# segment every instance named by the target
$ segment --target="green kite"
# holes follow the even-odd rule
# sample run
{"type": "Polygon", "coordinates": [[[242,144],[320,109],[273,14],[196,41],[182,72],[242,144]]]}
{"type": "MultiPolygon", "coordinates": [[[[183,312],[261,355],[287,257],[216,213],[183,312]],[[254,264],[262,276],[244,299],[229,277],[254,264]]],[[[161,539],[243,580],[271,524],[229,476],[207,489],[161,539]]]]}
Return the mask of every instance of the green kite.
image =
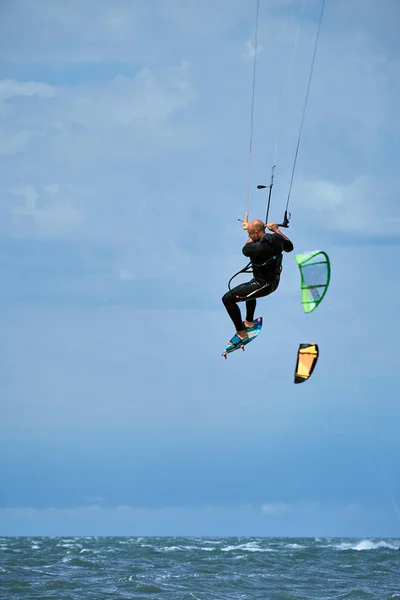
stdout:
{"type": "Polygon", "coordinates": [[[324,252],[319,250],[314,252],[300,253],[294,256],[300,270],[301,280],[301,292],[302,302],[305,313],[311,313],[320,304],[328,289],[330,281],[331,271],[329,256],[324,252]]]}

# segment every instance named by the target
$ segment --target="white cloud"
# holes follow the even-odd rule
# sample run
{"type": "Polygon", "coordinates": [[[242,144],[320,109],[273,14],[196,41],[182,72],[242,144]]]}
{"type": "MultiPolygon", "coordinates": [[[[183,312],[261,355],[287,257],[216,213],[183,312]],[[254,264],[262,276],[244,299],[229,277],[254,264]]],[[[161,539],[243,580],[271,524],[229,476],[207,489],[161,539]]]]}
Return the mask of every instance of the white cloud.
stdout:
{"type": "MultiPolygon", "coordinates": [[[[220,173],[205,170],[203,178],[225,177],[239,140],[240,127],[247,126],[247,118],[236,107],[236,97],[225,93],[221,84],[213,83],[213,98],[230,98],[225,111],[233,110],[229,132],[218,128],[218,120],[224,115],[211,112],[206,121],[193,120],[192,108],[201,109],[200,100],[210,80],[201,80],[202,89],[192,83],[202,67],[194,43],[195,34],[222,24],[226,2],[215,9],[215,22],[211,25],[200,5],[191,2],[182,13],[178,2],[159,4],[159,16],[168,24],[161,33],[167,37],[175,35],[181,43],[187,33],[194,36],[185,56],[190,58],[176,67],[155,70],[144,66],[135,77],[117,76],[110,80],[84,84],[50,86],[46,84],[8,80],[2,82],[3,97],[9,98],[6,129],[0,134],[0,152],[11,155],[23,150],[27,159],[21,167],[37,173],[37,178],[23,177],[37,191],[48,183],[48,172],[64,186],[68,185],[70,204],[64,217],[67,223],[63,231],[55,214],[45,222],[45,213],[35,213],[37,235],[55,223],[54,234],[77,236],[70,205],[86,216],[78,231],[82,241],[119,245],[124,251],[117,261],[117,272],[125,269],[136,275],[138,251],[147,241],[143,232],[135,227],[140,212],[143,220],[164,210],[163,225],[174,230],[167,242],[171,268],[181,259],[184,266],[190,265],[190,254],[178,240],[179,227],[187,223],[187,214],[177,214],[183,200],[169,196],[164,203],[151,188],[160,185],[163,160],[176,156],[173,177],[185,178],[184,169],[177,168],[186,151],[204,146],[207,154],[220,153],[212,145],[214,138],[224,139],[224,154],[220,157],[220,173]],[[15,95],[33,95],[36,101],[22,107],[11,102],[15,95]]],[[[325,27],[321,39],[306,126],[295,183],[297,195],[304,156],[329,158],[329,144],[307,146],[307,137],[320,130],[321,139],[329,139],[329,132],[346,125],[348,137],[354,140],[370,126],[374,135],[379,132],[395,91],[391,86],[396,67],[373,45],[369,36],[346,31],[335,53],[330,52],[338,33],[325,27]],[[361,121],[357,127],[347,125],[357,119],[361,121]],[[358,96],[363,107],[361,111],[355,101],[358,96]],[[334,91],[339,89],[341,93],[337,99],[334,91]]],[[[281,81],[285,83],[298,24],[291,14],[284,17],[279,3],[274,3],[266,13],[261,12],[259,48],[265,44],[266,51],[259,65],[256,104],[256,133],[271,143],[270,124],[281,81]]],[[[62,31],[74,31],[76,48],[104,37],[121,56],[119,42],[125,44],[125,57],[129,63],[135,55],[129,43],[133,27],[146,25],[152,11],[135,2],[132,15],[126,2],[114,8],[100,4],[90,33],[79,27],[75,3],[56,10],[45,3],[37,3],[30,10],[34,19],[46,19],[62,31]]],[[[316,180],[305,185],[305,194],[310,195],[311,218],[322,210],[327,211],[331,228],[351,232],[363,219],[353,217],[351,197],[361,194],[356,180],[354,189],[345,189],[339,177],[335,184],[317,170],[316,180]],[[325,201],[318,204],[321,194],[330,198],[347,216],[345,226],[325,201]]],[[[315,23],[305,21],[300,38],[295,67],[288,93],[284,124],[293,135],[297,134],[298,123],[315,35],[315,23]]],[[[241,34],[231,36],[231,28],[243,15],[245,4],[237,1],[224,24],[227,53],[242,46],[253,30],[253,16],[247,15],[241,34]]],[[[283,143],[282,160],[277,169],[277,192],[280,177],[286,174],[286,150],[283,143]]],[[[224,54],[224,82],[230,81],[235,70],[224,54]]],[[[263,148],[255,144],[255,158],[265,165],[263,148]]],[[[222,211],[222,203],[215,207],[204,198],[204,210],[222,211]]],[[[190,195],[185,200],[185,210],[190,211],[192,199],[190,195]]],[[[8,187],[21,187],[21,180],[14,179],[8,187]]],[[[11,164],[9,177],[17,173],[16,164],[11,164]]],[[[246,74],[246,83],[250,82],[251,68],[246,74]]],[[[98,60],[103,59],[99,45],[98,60]]],[[[163,191],[172,185],[169,179],[163,191]]],[[[357,143],[365,143],[363,136],[357,143]]]]}
{"type": "MultiPolygon", "coordinates": [[[[235,219],[243,216],[252,66],[240,56],[253,31],[253,15],[244,0],[223,0],[214,4],[179,0],[102,2],[95,0],[62,2],[12,2],[0,24],[0,45],[13,77],[0,81],[1,234],[77,242],[68,271],[38,243],[34,259],[22,242],[4,270],[3,298],[22,299],[26,306],[12,314],[3,310],[4,380],[2,423],[10,428],[33,427],[120,425],[178,427],[259,428],[271,439],[295,439],[310,427],[316,431],[358,429],[360,411],[379,400],[368,398],[370,377],[383,378],[386,388],[394,385],[396,353],[389,342],[377,356],[365,351],[372,339],[384,339],[396,317],[398,290],[395,257],[381,248],[353,249],[324,244],[332,259],[332,283],[325,302],[309,319],[301,316],[299,276],[292,257],[287,257],[280,292],[258,304],[269,325],[259,345],[221,365],[220,353],[232,327],[220,301],[230,275],[243,266],[241,226],[235,219]],[[40,297],[47,303],[112,302],[163,307],[174,302],[213,310],[186,311],[105,309],[28,311],[26,304],[40,297]],[[321,343],[322,356],[315,375],[305,389],[292,385],[294,361],[298,343],[311,337],[321,343]],[[239,366],[262,386],[268,376],[269,396],[246,396],[232,403],[239,366]],[[352,351],[335,379],[331,371],[344,338],[352,351]],[[383,300],[371,292],[371,271],[387,282],[383,300]],[[22,262],[32,264],[28,285],[21,281],[22,262]],[[337,389],[353,390],[357,382],[364,382],[351,401],[337,389]],[[273,347],[273,358],[266,367],[265,351],[273,347]],[[278,391],[285,401],[274,402],[278,391]]],[[[314,238],[329,229],[349,234],[382,231],[399,232],[396,139],[399,128],[398,30],[391,27],[393,47],[387,45],[388,18],[395,24],[394,2],[378,13],[374,2],[336,1],[325,14],[296,173],[290,234],[298,250],[314,246],[314,238]],[[297,226],[303,216],[308,220],[302,234],[297,226]]],[[[286,86],[298,21],[290,16],[282,18],[284,2],[273,0],[261,15],[254,130],[253,182],[266,182],[278,123],[275,110],[282,82],[285,96],[273,204],[286,200],[280,181],[290,174],[316,31],[315,20],[304,21],[290,83],[286,86]]],[[[291,504],[266,502],[256,516],[265,527],[298,514],[291,504]]],[[[388,393],[376,409],[386,432],[398,409],[395,393],[388,393]]],[[[256,195],[249,212],[264,211],[265,198],[256,195]]],[[[318,507],[310,505],[306,518],[318,513],[318,507]]],[[[189,512],[187,521],[194,524],[199,513],[189,512]]],[[[169,522],[181,513],[168,512],[169,522]]]]}
{"type": "Polygon", "coordinates": [[[93,496],[95,497],[88,498],[87,501],[89,502],[90,506],[90,508],[98,508],[99,504],[106,502],[106,500],[104,497],[100,496],[93,496]]]}
{"type": "Polygon", "coordinates": [[[382,235],[392,234],[396,235],[400,234],[400,215],[396,199],[396,191],[391,188],[391,182],[378,182],[368,175],[362,175],[354,178],[354,180],[346,184],[317,178],[308,181],[302,180],[297,185],[297,193],[301,201],[301,210],[315,218],[321,227],[345,233],[368,234],[381,232],[382,235]],[[387,207],[382,211],[382,206],[387,207]]]}
{"type": "Polygon", "coordinates": [[[43,60],[47,62],[82,62],[86,61],[97,62],[104,60],[126,59],[130,56],[127,51],[140,50],[141,44],[146,38],[143,34],[143,27],[146,22],[146,15],[150,13],[142,3],[134,0],[130,2],[123,0],[117,4],[90,0],[83,5],[74,0],[66,4],[61,2],[51,3],[41,0],[27,4],[15,2],[3,16],[3,35],[5,47],[9,49],[8,56],[10,60],[25,62],[43,60]],[[73,43],[65,44],[66,38],[73,43]]]}
{"type": "Polygon", "coordinates": [[[180,198],[157,198],[151,188],[160,188],[159,178],[166,174],[157,157],[166,156],[192,148],[204,139],[204,132],[195,129],[191,122],[185,119],[184,112],[192,106],[196,96],[189,63],[183,62],[177,66],[156,73],[145,67],[134,77],[117,76],[111,80],[90,84],[51,87],[11,81],[3,82],[3,97],[8,97],[7,114],[0,118],[0,153],[12,155],[6,178],[9,182],[5,195],[2,228],[8,235],[29,236],[78,241],[119,247],[118,268],[123,280],[138,276],[164,274],[188,264],[189,256],[175,238],[185,215],[180,198]],[[143,251],[149,231],[142,223],[154,215],[158,215],[165,229],[162,261],[157,253],[147,254],[145,267],[143,251]],[[32,104],[28,96],[23,106],[13,100],[19,94],[31,95],[36,91],[39,95],[32,104]],[[60,188],[53,195],[48,187],[50,177],[58,180],[60,188]],[[150,163],[152,168],[144,175],[143,170],[150,163]],[[23,202],[11,198],[16,195],[24,198],[23,202]],[[16,155],[24,152],[22,159],[16,155]]]}
{"type": "Polygon", "coordinates": [[[14,133],[10,132],[0,132],[0,155],[7,156],[13,155],[18,153],[25,149],[29,142],[34,136],[39,135],[43,135],[42,131],[28,130],[23,130],[14,133]]]}
{"type": "Polygon", "coordinates": [[[83,223],[83,212],[73,204],[65,195],[58,185],[53,184],[46,187],[43,194],[39,195],[35,188],[29,185],[13,188],[9,191],[15,196],[24,198],[22,202],[14,203],[10,206],[10,212],[13,218],[16,232],[20,234],[32,235],[37,235],[45,237],[63,237],[72,233],[83,223]]]}
{"type": "MultiPolygon", "coordinates": [[[[116,153],[121,157],[137,158],[151,151],[153,157],[168,144],[169,149],[179,144],[179,123],[172,128],[167,124],[170,118],[189,106],[195,100],[195,92],[190,80],[190,68],[187,62],[157,74],[145,68],[134,77],[118,76],[109,81],[83,85],[66,85],[53,88],[39,84],[27,84],[16,81],[0,82],[4,87],[3,96],[13,100],[18,94],[29,96],[30,88],[51,90],[51,93],[42,93],[33,104],[10,104],[0,123],[3,135],[24,136],[26,131],[47,134],[42,147],[45,155],[37,156],[32,148],[32,159],[42,163],[49,153],[58,152],[66,162],[66,167],[72,164],[86,165],[98,156],[114,158],[116,153]]],[[[185,140],[190,143],[190,135],[185,140]]]]}
{"type": "MultiPolygon", "coordinates": [[[[368,508],[326,503],[309,501],[290,504],[291,513],[282,520],[266,520],[258,505],[247,504],[234,506],[209,505],[199,506],[167,506],[149,507],[124,504],[105,506],[102,497],[97,502],[81,506],[36,508],[32,506],[14,506],[0,509],[0,534],[5,535],[26,535],[27,530],[33,535],[176,535],[190,536],[205,535],[217,536],[221,535],[292,536],[322,535],[334,536],[363,534],[381,529],[388,525],[390,519],[375,510],[374,514],[368,514],[368,508]]],[[[256,542],[246,545],[241,543],[239,547],[228,544],[221,549],[229,553],[235,550],[251,552],[268,551],[256,542]]]]}
{"type": "Polygon", "coordinates": [[[305,501],[282,503],[266,503],[261,506],[261,514],[271,517],[278,517],[290,512],[293,516],[297,515],[298,517],[301,515],[305,516],[311,514],[316,515],[330,512],[344,515],[349,514],[356,514],[362,509],[357,502],[352,502],[348,504],[340,505],[331,505],[318,501],[305,500],[305,501]]]}
{"type": "Polygon", "coordinates": [[[119,270],[118,275],[121,281],[130,281],[135,280],[135,276],[130,269],[123,268],[119,270]]]}
{"type": "Polygon", "coordinates": [[[39,98],[53,98],[55,95],[55,89],[50,85],[32,81],[30,82],[22,82],[10,79],[3,80],[0,80],[0,103],[15,97],[24,96],[30,97],[35,96],[39,98]]]}
{"type": "MultiPolygon", "coordinates": [[[[246,40],[245,48],[243,52],[242,57],[249,60],[254,58],[256,54],[256,50],[255,48],[254,41],[252,40],[248,40],[247,42],[246,40]]],[[[263,47],[261,45],[257,44],[257,56],[263,51],[263,47]]]]}
{"type": "MultiPolygon", "coordinates": [[[[145,67],[134,78],[120,75],[110,80],[90,84],[68,85],[53,87],[37,83],[27,83],[14,80],[0,81],[0,96],[9,100],[6,114],[0,113],[0,126],[3,134],[23,135],[24,131],[47,134],[45,152],[51,152],[57,143],[57,150],[64,153],[73,151],[86,161],[92,157],[87,152],[97,150],[107,157],[122,143],[121,155],[138,157],[152,147],[153,155],[157,153],[163,145],[163,137],[167,136],[171,149],[172,131],[168,129],[168,120],[191,105],[195,99],[195,91],[190,79],[190,66],[186,61],[177,66],[157,73],[145,67]],[[28,96],[38,95],[31,104],[13,104],[12,100],[20,95],[28,96]]],[[[173,129],[174,133],[179,133],[179,122],[173,129]]]]}
{"type": "Polygon", "coordinates": [[[247,3],[242,0],[221,0],[216,3],[203,3],[196,0],[187,0],[184,4],[179,0],[160,0],[158,4],[159,6],[159,13],[168,26],[173,25],[181,35],[187,36],[196,39],[203,39],[207,38],[209,48],[216,43],[224,36],[234,27],[239,23],[246,19],[246,23],[251,22],[251,28],[253,25],[253,14],[249,17],[249,12],[247,3]]]}
{"type": "Polygon", "coordinates": [[[189,81],[190,69],[188,63],[184,63],[176,68],[168,69],[162,73],[156,74],[146,67],[136,77],[118,76],[111,81],[95,83],[90,85],[64,87],[60,92],[62,102],[57,111],[65,126],[73,124],[108,131],[118,127],[128,128],[137,125],[147,128],[153,123],[159,125],[168,120],[171,115],[188,106],[194,100],[194,90],[189,81]]]}
{"type": "Polygon", "coordinates": [[[262,514],[264,514],[268,516],[279,516],[291,509],[291,505],[283,503],[266,503],[261,506],[261,510],[262,514]]]}

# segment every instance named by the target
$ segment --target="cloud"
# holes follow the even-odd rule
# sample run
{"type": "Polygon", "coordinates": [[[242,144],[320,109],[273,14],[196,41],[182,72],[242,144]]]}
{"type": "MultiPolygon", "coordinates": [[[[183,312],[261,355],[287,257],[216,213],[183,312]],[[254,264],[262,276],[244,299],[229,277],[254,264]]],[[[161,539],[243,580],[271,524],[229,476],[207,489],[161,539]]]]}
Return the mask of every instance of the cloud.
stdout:
{"type": "Polygon", "coordinates": [[[64,88],[62,95],[65,105],[61,108],[65,121],[65,126],[72,124],[90,129],[96,128],[107,132],[121,128],[143,127],[147,129],[153,124],[162,125],[171,115],[188,106],[194,100],[194,90],[189,81],[190,69],[187,62],[176,68],[167,69],[165,73],[156,74],[145,68],[134,77],[120,76],[108,82],[101,82],[87,86],[76,86],[64,88]]]}
{"type": "Polygon", "coordinates": [[[0,534],[5,535],[13,531],[25,532],[29,531],[33,535],[65,535],[188,535],[203,532],[206,523],[206,533],[211,534],[219,529],[229,529],[229,524],[251,517],[252,511],[247,508],[234,508],[213,506],[199,507],[183,507],[177,506],[154,508],[138,507],[121,504],[116,506],[100,506],[96,504],[85,506],[58,508],[52,507],[40,509],[28,506],[14,507],[0,509],[0,534]],[[181,524],[178,532],[176,526],[177,522],[181,524]]]}
{"type": "Polygon", "coordinates": [[[390,181],[380,183],[369,175],[360,175],[348,183],[338,183],[318,178],[300,181],[297,185],[297,192],[301,200],[301,206],[305,216],[312,216],[316,221],[317,225],[330,230],[350,234],[369,234],[380,231],[385,235],[400,235],[400,215],[397,208],[397,190],[392,186],[390,181]],[[382,204],[386,207],[382,212],[382,204]]]}
{"type": "MultiPolygon", "coordinates": [[[[190,81],[190,69],[187,63],[175,67],[156,74],[146,68],[133,77],[118,76],[110,80],[96,83],[53,87],[14,81],[0,82],[5,88],[3,94],[9,101],[20,95],[31,96],[30,88],[51,90],[51,93],[38,94],[34,102],[26,104],[10,104],[6,115],[2,119],[0,114],[0,125],[5,133],[12,127],[14,136],[28,130],[46,135],[40,146],[46,156],[54,152],[63,161],[64,169],[73,166],[78,166],[79,159],[86,169],[94,159],[115,160],[116,156],[137,159],[151,152],[152,156],[165,148],[166,142],[171,151],[171,143],[179,147],[179,123],[175,124],[172,131],[169,120],[188,107],[195,99],[194,88],[190,81]]],[[[32,160],[43,162],[43,156],[35,157],[35,147],[32,147],[32,160]]],[[[190,136],[186,141],[190,143],[190,136]]]]}
{"type": "Polygon", "coordinates": [[[88,502],[89,502],[91,508],[93,507],[98,508],[99,504],[106,502],[106,499],[101,496],[95,496],[91,498],[88,498],[88,502]]]}
{"type": "Polygon", "coordinates": [[[257,53],[257,56],[263,51],[263,47],[257,44],[257,52],[255,48],[254,41],[252,40],[248,40],[245,45],[245,48],[243,52],[242,57],[247,60],[254,59],[257,53]]]}
{"type": "Polygon", "coordinates": [[[43,135],[42,131],[28,130],[24,130],[14,133],[8,132],[4,132],[0,133],[0,155],[6,156],[18,154],[19,153],[26,148],[29,142],[34,136],[39,135],[43,135]]]}
{"type": "Polygon", "coordinates": [[[52,4],[43,0],[26,4],[18,2],[12,4],[3,17],[0,41],[0,48],[7,49],[8,60],[17,63],[31,64],[35,68],[38,63],[55,64],[59,66],[89,64],[95,65],[122,62],[126,64],[149,63],[161,63],[164,56],[185,55],[188,41],[197,43],[200,51],[204,54],[204,39],[207,38],[208,48],[219,48],[221,36],[234,29],[238,24],[249,19],[247,5],[241,0],[227,0],[211,6],[189,0],[184,5],[178,0],[159,0],[154,6],[137,0],[122,0],[116,4],[98,0],[88,0],[83,7],[78,0],[72,0],[67,4],[52,4]]]}
{"type": "MultiPolygon", "coordinates": [[[[263,519],[263,513],[257,505],[220,506],[216,505],[194,506],[162,506],[155,508],[142,507],[123,504],[111,506],[93,504],[82,506],[58,508],[54,507],[38,508],[27,506],[11,507],[0,509],[0,535],[76,535],[144,535],[152,536],[163,535],[193,536],[202,535],[221,536],[240,535],[274,536],[283,535],[300,536],[304,535],[331,536],[341,536],[348,530],[350,536],[365,535],[385,535],[388,531],[388,524],[382,516],[379,525],[363,527],[370,516],[370,508],[335,504],[327,504],[309,501],[290,505],[292,514],[279,523],[263,519]]],[[[248,547],[249,552],[255,551],[254,547],[248,547]]],[[[228,546],[224,550],[231,551],[232,547],[228,546]]]]}
{"type": "MultiPolygon", "coordinates": [[[[120,76],[93,84],[50,86],[8,80],[3,87],[3,97],[7,97],[7,114],[0,115],[0,152],[11,157],[3,182],[3,209],[0,215],[0,226],[4,234],[103,245],[113,252],[119,248],[115,269],[118,277],[130,274],[129,278],[168,275],[188,263],[189,254],[178,241],[176,234],[186,215],[179,198],[156,196],[156,190],[162,189],[161,179],[171,177],[162,163],[162,156],[169,158],[203,143],[204,135],[185,118],[196,97],[189,64],[184,63],[155,73],[145,67],[134,77],[120,76]],[[146,248],[148,232],[140,223],[154,219],[155,214],[165,229],[162,262],[158,253],[146,253],[146,268],[142,248],[146,248]],[[22,105],[16,100],[19,95],[25,96],[22,105]],[[57,190],[50,187],[57,180],[57,190]]],[[[179,169],[179,162],[172,168],[179,169]]]]}
{"type": "Polygon", "coordinates": [[[51,184],[46,186],[41,197],[32,186],[25,186],[18,188],[11,188],[10,193],[16,196],[24,198],[22,203],[15,203],[10,206],[10,212],[13,218],[15,230],[21,235],[28,235],[32,234],[48,238],[58,238],[69,237],[70,233],[75,231],[83,222],[83,212],[67,199],[58,185],[51,184]]]}
{"type": "Polygon", "coordinates": [[[83,7],[75,0],[65,5],[59,2],[54,4],[41,0],[27,4],[15,2],[3,15],[2,26],[2,35],[4,47],[9,47],[9,60],[17,61],[76,62],[88,61],[97,62],[107,59],[126,58],[127,46],[133,51],[141,46],[138,40],[142,41],[146,36],[140,36],[148,12],[139,1],[129,2],[124,0],[117,5],[110,5],[105,2],[89,0],[83,7]],[[71,38],[75,42],[80,43],[70,43],[71,38]]]}
{"type": "Polygon", "coordinates": [[[279,516],[290,510],[291,506],[289,504],[281,503],[272,503],[268,504],[269,503],[261,505],[261,510],[262,514],[264,514],[268,516],[279,516]]]}
{"type": "Polygon", "coordinates": [[[0,103],[15,98],[22,96],[28,97],[49,98],[53,98],[55,95],[55,89],[51,85],[33,81],[29,82],[22,82],[10,79],[6,79],[4,80],[0,80],[0,103]]]}
{"type": "MultiPolygon", "coordinates": [[[[391,207],[384,217],[385,225],[394,235],[398,230],[398,224],[389,217],[398,216],[397,189],[393,168],[396,153],[395,140],[400,127],[399,114],[397,108],[400,96],[399,75],[399,64],[392,49],[374,28],[375,36],[364,22],[362,27],[353,23],[338,33],[339,13],[347,23],[354,7],[340,3],[333,10],[328,7],[325,13],[307,107],[291,198],[292,216],[298,221],[305,206],[311,208],[306,195],[312,195],[312,210],[307,210],[307,218],[310,228],[321,226],[350,235],[374,224],[382,215],[382,205],[391,207]],[[333,215],[333,202],[343,210],[343,216],[333,215]],[[324,224],[322,216],[330,222],[324,224]]],[[[308,18],[303,22],[295,55],[294,66],[291,72],[292,55],[298,20],[277,18],[275,16],[262,24],[260,35],[266,49],[258,64],[253,161],[255,172],[259,167],[258,156],[267,152],[271,155],[276,141],[277,149],[274,193],[272,200],[272,212],[276,210],[277,199],[287,196],[301,118],[316,31],[316,23],[308,18]],[[267,72],[270,76],[266,79],[259,74],[267,72]],[[259,101],[260,96],[263,100],[261,107],[259,101]]],[[[379,15],[385,23],[390,17],[379,15]]]]}
{"type": "Polygon", "coordinates": [[[357,515],[362,509],[357,502],[352,502],[348,504],[338,505],[325,503],[320,501],[313,501],[307,500],[293,503],[266,503],[261,506],[261,514],[270,517],[279,517],[288,513],[299,516],[313,515],[315,516],[320,513],[335,513],[344,515],[351,514],[357,515]]]}
{"type": "Polygon", "coordinates": [[[135,277],[133,273],[129,269],[125,269],[123,268],[119,270],[118,275],[122,282],[123,281],[131,281],[135,279],[135,277]]]}
{"type": "MultiPolygon", "coordinates": [[[[271,473],[280,457],[283,475],[276,474],[277,496],[263,486],[256,506],[209,510],[166,507],[165,512],[115,508],[119,501],[134,504],[136,499],[117,498],[107,513],[83,507],[81,516],[55,510],[53,524],[71,517],[76,531],[103,531],[104,518],[122,517],[117,531],[126,531],[126,515],[133,532],[144,513],[151,532],[167,522],[170,533],[181,518],[182,531],[211,531],[226,516],[226,531],[233,531],[243,517],[246,531],[293,531],[308,532],[333,515],[316,504],[293,504],[293,496],[319,497],[301,480],[301,494],[293,476],[303,474],[320,489],[333,447],[340,463],[341,437],[347,434],[355,443],[342,454],[355,457],[357,446],[365,447],[360,418],[370,422],[379,449],[394,431],[399,408],[396,393],[396,347],[388,333],[396,319],[399,290],[396,256],[362,232],[399,233],[398,190],[399,75],[398,6],[389,0],[384,11],[376,11],[376,3],[339,0],[326,7],[289,209],[293,216],[288,233],[298,251],[321,246],[332,259],[332,282],[324,303],[309,317],[301,309],[298,270],[291,255],[286,258],[279,292],[257,304],[266,326],[258,344],[226,362],[219,356],[233,329],[220,301],[230,276],[246,264],[240,250],[245,237],[236,219],[244,216],[252,71],[251,61],[243,59],[243,51],[254,32],[254,13],[243,0],[223,0],[215,4],[181,0],[97,2],[10,2],[0,22],[0,47],[3,51],[5,79],[0,82],[0,235],[2,247],[1,323],[3,348],[0,420],[7,433],[32,428],[42,440],[45,431],[77,432],[79,427],[105,432],[114,427],[112,447],[119,443],[121,427],[142,432],[154,426],[166,433],[151,445],[163,455],[173,430],[201,432],[202,461],[212,428],[218,433],[214,456],[225,453],[220,431],[237,430],[244,445],[245,430],[258,430],[269,445],[264,453],[253,445],[241,472],[247,472],[256,455],[272,462],[271,473]],[[315,374],[305,387],[292,385],[297,344],[309,340],[318,341],[322,352],[315,374]],[[252,385],[263,392],[249,395],[246,373],[251,373],[252,385]],[[306,443],[312,435],[321,438],[306,456],[306,443]],[[86,514],[98,516],[96,524],[85,529],[86,514]],[[291,488],[287,495],[282,489],[286,479],[291,488]]],[[[269,182],[269,158],[278,142],[277,164],[270,219],[282,218],[315,40],[319,1],[307,4],[292,71],[291,61],[298,28],[299,2],[262,2],[260,22],[252,166],[252,185],[269,182]]],[[[326,493],[346,495],[334,517],[353,530],[350,486],[363,482],[360,467],[356,481],[344,458],[336,478],[325,476],[326,493]]],[[[268,195],[256,192],[251,196],[250,217],[265,214],[268,195]]],[[[48,512],[32,512],[22,524],[44,530],[48,512]]],[[[111,496],[94,484],[81,497],[111,496]]],[[[232,471],[225,481],[237,483],[238,465],[229,452],[232,471]]],[[[396,443],[384,452],[388,462],[398,455],[396,443]]],[[[243,495],[252,493],[253,484],[239,486],[243,495]]],[[[28,489],[23,499],[33,505],[32,490],[28,489]]],[[[21,435],[21,452],[31,456],[21,435]]],[[[17,481],[11,483],[10,506],[17,481]]],[[[210,462],[204,468],[209,483],[210,462]]]]}

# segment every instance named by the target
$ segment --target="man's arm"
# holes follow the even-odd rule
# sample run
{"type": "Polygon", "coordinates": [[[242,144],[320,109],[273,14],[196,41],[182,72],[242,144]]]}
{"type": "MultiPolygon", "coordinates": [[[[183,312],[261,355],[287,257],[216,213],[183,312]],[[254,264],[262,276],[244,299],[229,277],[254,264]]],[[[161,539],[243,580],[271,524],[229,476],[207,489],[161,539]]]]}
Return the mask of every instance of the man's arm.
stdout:
{"type": "Polygon", "coordinates": [[[250,259],[256,262],[263,262],[265,255],[265,250],[260,243],[254,241],[249,237],[242,249],[242,254],[250,259]]]}
{"type": "Polygon", "coordinates": [[[294,248],[294,246],[290,239],[283,234],[279,229],[278,225],[275,223],[270,223],[268,224],[267,225],[268,229],[274,233],[281,236],[284,239],[282,240],[283,250],[286,252],[291,252],[294,248]]]}

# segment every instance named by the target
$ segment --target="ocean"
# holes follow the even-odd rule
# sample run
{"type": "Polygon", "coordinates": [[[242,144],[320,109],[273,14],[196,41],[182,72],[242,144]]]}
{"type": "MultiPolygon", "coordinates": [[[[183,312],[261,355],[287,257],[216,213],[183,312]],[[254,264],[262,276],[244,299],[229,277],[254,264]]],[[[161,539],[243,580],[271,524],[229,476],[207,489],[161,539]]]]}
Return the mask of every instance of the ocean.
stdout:
{"type": "Polygon", "coordinates": [[[400,539],[262,538],[103,537],[2,537],[0,541],[0,600],[107,600],[129,599],[186,600],[242,600],[246,599],[279,600],[334,600],[369,599],[400,600],[400,539]]]}

